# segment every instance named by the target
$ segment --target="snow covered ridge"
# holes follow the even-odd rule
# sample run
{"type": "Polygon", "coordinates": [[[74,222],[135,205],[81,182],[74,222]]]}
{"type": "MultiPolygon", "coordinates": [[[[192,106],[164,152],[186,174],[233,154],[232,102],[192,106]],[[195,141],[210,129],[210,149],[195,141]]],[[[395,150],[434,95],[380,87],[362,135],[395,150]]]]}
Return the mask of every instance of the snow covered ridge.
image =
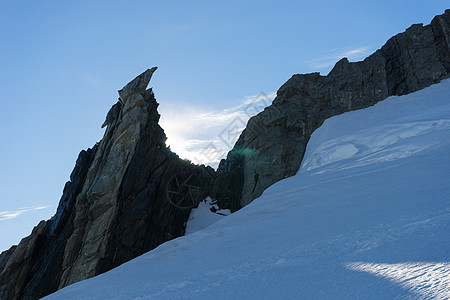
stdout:
{"type": "Polygon", "coordinates": [[[51,295],[45,299],[336,299],[450,299],[450,79],[410,95],[390,98],[370,108],[343,114],[329,119],[312,136],[301,168],[297,175],[274,184],[260,197],[244,208],[203,229],[161,245],[157,248],[115,269],[91,279],[74,284],[51,295]]]}
{"type": "Polygon", "coordinates": [[[413,96],[403,97],[393,96],[387,101],[382,101],[364,110],[364,113],[357,111],[350,112],[327,119],[319,130],[313,134],[309,142],[302,164],[300,172],[313,171],[317,173],[334,171],[344,168],[352,168],[382,161],[390,161],[410,156],[425,150],[439,142],[427,138],[428,135],[440,130],[448,130],[450,125],[450,113],[444,109],[450,100],[450,94],[448,88],[450,81],[445,79],[441,84],[416,92],[413,96]],[[445,110],[436,112],[437,107],[441,107],[445,110]],[[437,102],[439,98],[443,102],[437,102]]]}

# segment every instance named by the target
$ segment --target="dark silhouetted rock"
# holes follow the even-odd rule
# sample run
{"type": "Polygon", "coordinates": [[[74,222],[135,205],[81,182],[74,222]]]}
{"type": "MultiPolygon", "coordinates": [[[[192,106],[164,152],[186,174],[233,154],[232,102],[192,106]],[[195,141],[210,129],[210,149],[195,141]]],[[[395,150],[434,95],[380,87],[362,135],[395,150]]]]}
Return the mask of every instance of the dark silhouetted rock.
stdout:
{"type": "Polygon", "coordinates": [[[417,91],[450,76],[450,10],[446,10],[445,14],[435,17],[429,26],[418,24],[412,26],[405,31],[389,39],[385,45],[363,61],[351,63],[345,58],[341,59],[326,77],[318,73],[295,75],[279,89],[273,103],[262,112],[251,118],[232,150],[228,154],[226,159],[222,160],[217,171],[217,177],[211,193],[212,198],[216,199],[220,207],[236,211],[261,195],[266,188],[278,181],[295,174],[299,169],[310,135],[329,117],[349,111],[367,107],[392,95],[402,95],[417,91]]]}
{"type": "Polygon", "coordinates": [[[134,258],[156,247],[166,241],[183,235],[190,211],[201,199],[205,198],[214,180],[214,170],[208,167],[192,165],[171,152],[165,145],[166,137],[163,130],[158,124],[160,116],[157,111],[158,106],[151,89],[145,89],[156,67],[146,71],[131,82],[120,91],[120,101],[111,108],[104,124],[107,128],[103,138],[96,146],[80,153],[75,167],[65,188],[56,215],[47,222],[42,221],[33,231],[29,237],[23,239],[18,246],[0,254],[0,299],[37,299],[72,283],[95,276],[134,258]]]}

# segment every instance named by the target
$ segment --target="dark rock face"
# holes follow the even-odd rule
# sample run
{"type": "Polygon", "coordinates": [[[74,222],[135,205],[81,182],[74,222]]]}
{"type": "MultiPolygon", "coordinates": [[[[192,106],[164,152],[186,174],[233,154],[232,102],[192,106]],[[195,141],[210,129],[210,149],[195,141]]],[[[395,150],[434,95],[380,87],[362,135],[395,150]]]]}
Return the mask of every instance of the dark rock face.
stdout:
{"type": "Polygon", "coordinates": [[[424,26],[420,24],[413,25],[404,32],[393,37],[379,50],[361,62],[349,63],[346,58],[339,61],[327,76],[322,76],[318,73],[295,75],[280,88],[271,106],[249,120],[246,128],[228,155],[226,160],[222,160],[217,171],[217,177],[211,193],[221,207],[236,211],[261,195],[266,188],[280,180],[293,175],[298,171],[309,139],[312,133],[329,117],[349,111],[367,107],[392,95],[402,95],[419,90],[450,76],[450,10],[446,10],[444,14],[434,18],[430,25],[424,26]]]}
{"type": "Polygon", "coordinates": [[[57,211],[54,217],[46,222],[42,221],[33,230],[30,236],[23,239],[18,246],[14,246],[9,250],[1,254],[0,258],[5,261],[0,267],[1,272],[0,277],[0,299],[35,299],[46,294],[46,291],[50,291],[55,290],[58,286],[58,281],[54,280],[61,275],[61,265],[64,254],[64,250],[65,242],[73,230],[73,209],[76,198],[80,191],[85,181],[86,175],[96,151],[97,146],[86,151],[81,151],[76,162],[76,166],[70,176],[70,181],[66,183],[57,211]]]}
{"type": "Polygon", "coordinates": [[[36,299],[49,294],[67,285],[102,273],[152,249],[164,242],[184,234],[185,223],[189,217],[190,209],[206,196],[214,180],[214,170],[201,166],[196,166],[182,160],[165,146],[166,137],[162,128],[158,125],[159,117],[157,110],[158,105],[151,90],[146,88],[156,68],[152,68],[139,76],[119,91],[120,99],[111,109],[104,124],[107,128],[103,139],[91,149],[80,153],[69,181],[66,185],[56,215],[47,221],[43,221],[18,245],[0,254],[0,299],[36,299]]]}

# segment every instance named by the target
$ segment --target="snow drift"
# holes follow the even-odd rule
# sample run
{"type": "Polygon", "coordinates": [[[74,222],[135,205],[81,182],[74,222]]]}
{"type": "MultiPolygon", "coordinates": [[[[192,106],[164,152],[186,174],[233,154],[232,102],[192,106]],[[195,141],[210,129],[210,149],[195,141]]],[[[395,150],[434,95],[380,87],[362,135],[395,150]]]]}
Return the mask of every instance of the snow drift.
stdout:
{"type": "Polygon", "coordinates": [[[279,182],[266,190],[262,196],[236,213],[221,219],[207,228],[168,242],[149,252],[104,274],[72,285],[50,295],[45,299],[99,299],[266,298],[341,299],[450,298],[450,79],[410,95],[389,98],[367,109],[346,113],[329,119],[312,135],[300,170],[297,175],[279,182]]]}

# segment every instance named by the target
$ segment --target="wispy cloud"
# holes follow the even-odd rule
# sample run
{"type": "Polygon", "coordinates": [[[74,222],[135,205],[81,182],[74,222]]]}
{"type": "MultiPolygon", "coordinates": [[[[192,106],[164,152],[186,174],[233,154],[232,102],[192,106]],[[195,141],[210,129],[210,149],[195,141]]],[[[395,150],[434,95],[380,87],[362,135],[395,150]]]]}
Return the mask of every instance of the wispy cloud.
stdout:
{"type": "Polygon", "coordinates": [[[101,84],[101,80],[98,79],[91,75],[86,75],[84,78],[85,81],[90,84],[96,86],[100,86],[101,84]]]}
{"type": "Polygon", "coordinates": [[[348,48],[334,49],[326,52],[314,59],[310,60],[305,63],[310,69],[318,71],[323,71],[323,69],[330,69],[336,62],[345,57],[352,61],[360,60],[368,56],[372,52],[370,47],[364,46],[365,47],[352,48],[348,48]]]}
{"type": "Polygon", "coordinates": [[[34,211],[39,210],[45,209],[51,207],[47,205],[48,206],[41,206],[27,207],[19,208],[18,210],[10,211],[0,211],[0,221],[11,219],[15,218],[25,213],[34,211]]]}
{"type": "Polygon", "coordinates": [[[206,164],[216,168],[219,161],[226,156],[227,152],[231,149],[241,133],[250,117],[263,110],[266,106],[270,105],[276,93],[266,95],[262,93],[256,96],[247,97],[243,99],[242,103],[234,107],[217,111],[207,111],[198,107],[193,106],[184,108],[163,106],[160,107],[161,115],[161,124],[168,138],[167,143],[175,153],[176,153],[182,158],[186,158],[197,164],[206,164]]]}
{"type": "Polygon", "coordinates": [[[153,25],[148,29],[152,34],[153,37],[161,38],[165,40],[169,39],[178,38],[181,36],[191,35],[197,33],[204,28],[199,24],[193,23],[187,23],[179,24],[163,24],[153,25]]]}
{"type": "Polygon", "coordinates": [[[182,34],[193,31],[199,28],[200,26],[197,24],[181,24],[177,25],[173,25],[167,26],[164,28],[165,34],[182,34]]]}

